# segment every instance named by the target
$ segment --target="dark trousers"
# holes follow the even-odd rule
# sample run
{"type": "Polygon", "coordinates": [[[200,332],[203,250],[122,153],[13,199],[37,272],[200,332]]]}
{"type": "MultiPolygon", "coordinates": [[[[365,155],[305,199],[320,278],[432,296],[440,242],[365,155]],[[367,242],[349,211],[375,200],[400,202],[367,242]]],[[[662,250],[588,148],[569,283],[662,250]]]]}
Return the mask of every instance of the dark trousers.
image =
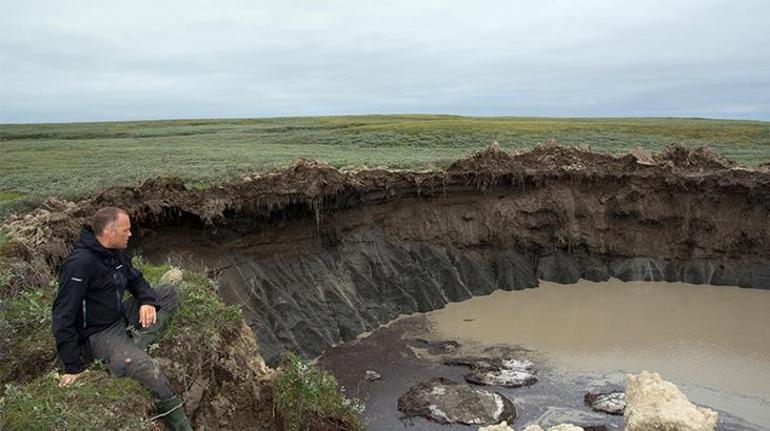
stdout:
{"type": "MultiPolygon", "coordinates": [[[[118,320],[109,327],[90,336],[88,342],[93,358],[100,359],[106,363],[112,373],[117,376],[124,376],[133,378],[150,391],[159,399],[163,400],[173,397],[175,394],[167,379],[160,369],[157,362],[136,345],[128,330],[128,325],[132,325],[137,330],[141,330],[138,312],[140,304],[133,298],[124,302],[124,318],[118,320]]],[[[175,285],[167,284],[155,288],[161,309],[173,314],[178,306],[177,292],[175,285]]],[[[158,321],[155,325],[162,324],[158,321]]]]}

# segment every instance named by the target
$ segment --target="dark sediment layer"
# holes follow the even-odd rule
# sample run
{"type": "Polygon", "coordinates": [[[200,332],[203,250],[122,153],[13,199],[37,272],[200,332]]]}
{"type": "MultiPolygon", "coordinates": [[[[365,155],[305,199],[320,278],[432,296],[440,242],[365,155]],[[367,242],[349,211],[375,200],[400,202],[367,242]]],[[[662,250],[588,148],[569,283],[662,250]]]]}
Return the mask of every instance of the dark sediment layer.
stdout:
{"type": "Polygon", "coordinates": [[[142,237],[139,246],[149,258],[173,257],[187,264],[204,265],[219,277],[222,296],[228,301],[244,305],[247,321],[255,331],[264,357],[270,362],[282,350],[293,349],[309,357],[387,322],[402,313],[423,312],[499,289],[511,290],[535,287],[540,279],[570,284],[581,278],[598,281],[614,276],[623,280],[659,280],[770,288],[770,171],[739,168],[705,150],[672,147],[657,155],[630,155],[618,158],[579,149],[545,145],[523,154],[511,155],[493,147],[454,163],[444,172],[414,172],[381,170],[343,171],[310,162],[270,174],[254,175],[204,191],[187,189],[180,180],[157,179],[136,188],[111,189],[75,204],[56,202],[24,219],[11,220],[7,227],[55,266],[82,224],[99,206],[116,205],[129,210],[142,237]]]}

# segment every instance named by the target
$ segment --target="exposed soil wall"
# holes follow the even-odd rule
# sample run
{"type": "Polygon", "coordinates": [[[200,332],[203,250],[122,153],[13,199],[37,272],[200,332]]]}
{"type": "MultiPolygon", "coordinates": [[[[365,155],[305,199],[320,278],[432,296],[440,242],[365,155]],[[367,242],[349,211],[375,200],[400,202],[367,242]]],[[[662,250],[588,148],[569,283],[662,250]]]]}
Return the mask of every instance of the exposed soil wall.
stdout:
{"type": "Polygon", "coordinates": [[[117,205],[130,211],[144,252],[156,258],[172,257],[193,265],[203,265],[220,278],[220,292],[226,301],[243,304],[249,325],[255,330],[262,354],[269,362],[283,349],[294,349],[310,356],[388,321],[402,313],[425,311],[497,289],[518,289],[536,286],[538,278],[568,284],[580,278],[604,280],[611,276],[627,280],[663,280],[770,288],[770,170],[740,168],[704,149],[668,148],[657,155],[640,151],[618,158],[581,149],[544,145],[524,154],[509,154],[493,146],[451,165],[445,172],[421,172],[378,170],[345,171],[308,161],[278,172],[242,176],[240,180],[205,190],[190,190],[178,179],[155,179],[137,188],[111,189],[77,203],[51,201],[49,207],[5,225],[54,267],[66,253],[80,226],[100,206],[117,205]]]}

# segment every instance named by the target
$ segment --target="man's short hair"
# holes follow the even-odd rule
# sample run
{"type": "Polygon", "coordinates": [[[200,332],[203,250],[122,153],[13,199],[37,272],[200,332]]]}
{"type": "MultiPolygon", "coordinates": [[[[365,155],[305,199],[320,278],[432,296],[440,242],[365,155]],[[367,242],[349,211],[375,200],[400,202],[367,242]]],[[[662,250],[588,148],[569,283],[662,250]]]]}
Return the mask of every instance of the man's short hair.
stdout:
{"type": "Polygon", "coordinates": [[[117,221],[120,214],[129,215],[126,211],[117,207],[103,207],[94,214],[91,226],[93,231],[94,235],[98,236],[102,234],[107,226],[117,221]]]}

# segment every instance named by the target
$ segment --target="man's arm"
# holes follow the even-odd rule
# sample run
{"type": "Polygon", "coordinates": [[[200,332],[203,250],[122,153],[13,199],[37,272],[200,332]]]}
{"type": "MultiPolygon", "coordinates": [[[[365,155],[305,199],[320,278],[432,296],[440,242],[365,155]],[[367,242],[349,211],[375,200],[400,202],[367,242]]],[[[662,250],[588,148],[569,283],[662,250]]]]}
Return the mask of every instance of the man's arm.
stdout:
{"type": "Polygon", "coordinates": [[[67,374],[76,374],[82,372],[83,366],[80,357],[80,347],[78,341],[78,332],[75,326],[78,313],[85,313],[83,302],[90,280],[89,265],[77,260],[72,260],[63,264],[60,272],[58,293],[53,305],[52,313],[53,327],[53,334],[56,341],[58,353],[67,374]]]}
{"type": "Polygon", "coordinates": [[[128,273],[127,288],[140,304],[139,309],[139,322],[142,327],[148,327],[152,325],[156,322],[156,310],[160,310],[161,307],[157,299],[157,296],[155,291],[144,278],[143,275],[130,264],[130,260],[126,259],[128,268],[128,273]]]}

